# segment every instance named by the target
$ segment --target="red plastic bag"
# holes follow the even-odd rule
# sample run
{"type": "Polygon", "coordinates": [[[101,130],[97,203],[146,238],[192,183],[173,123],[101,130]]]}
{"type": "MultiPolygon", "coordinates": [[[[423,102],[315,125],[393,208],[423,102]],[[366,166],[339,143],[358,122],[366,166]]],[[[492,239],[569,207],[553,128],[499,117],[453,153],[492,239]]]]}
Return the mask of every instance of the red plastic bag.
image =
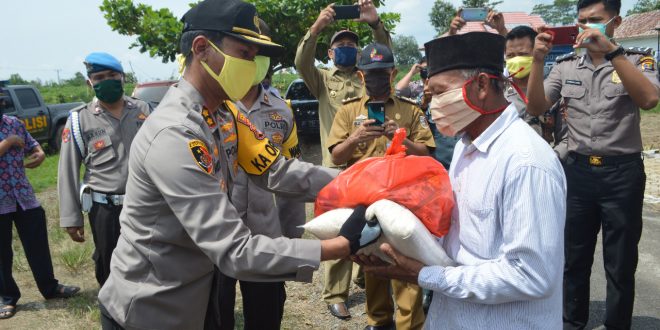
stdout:
{"type": "Polygon", "coordinates": [[[441,164],[432,158],[425,156],[405,156],[406,147],[401,144],[406,136],[406,129],[398,129],[385,156],[369,158],[356,163],[341,173],[319,192],[315,205],[315,215],[318,216],[330,210],[346,207],[352,208],[358,205],[369,205],[381,199],[388,199],[406,207],[417,216],[431,233],[439,237],[443,236],[448,232],[451,219],[451,212],[454,205],[453,195],[448,174],[441,164]]]}

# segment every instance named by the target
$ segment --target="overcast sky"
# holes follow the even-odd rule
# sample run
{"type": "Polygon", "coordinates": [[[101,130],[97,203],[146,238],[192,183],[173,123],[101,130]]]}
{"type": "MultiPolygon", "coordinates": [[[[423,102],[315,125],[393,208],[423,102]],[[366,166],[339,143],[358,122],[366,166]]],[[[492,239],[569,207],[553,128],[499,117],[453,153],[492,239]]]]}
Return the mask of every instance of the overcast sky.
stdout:
{"type": "MultiPolygon", "coordinates": [[[[87,54],[94,51],[104,51],[115,55],[122,63],[126,71],[134,71],[138,79],[142,81],[167,78],[176,73],[176,63],[164,63],[158,58],[152,58],[128,47],[135,38],[120,35],[110,29],[98,8],[103,0],[63,0],[55,1],[33,0],[0,0],[0,22],[3,27],[0,51],[0,80],[8,78],[11,73],[18,73],[24,78],[30,80],[39,78],[43,81],[57,81],[58,73],[61,79],[71,78],[75,73],[84,70],[82,62],[87,54]]],[[[393,33],[414,36],[420,44],[432,39],[435,33],[429,22],[428,14],[433,4],[434,0],[386,0],[386,6],[378,10],[401,13],[401,22],[393,33]]],[[[168,7],[178,18],[184,14],[192,0],[134,0],[135,2],[148,4],[157,8],[168,7]]],[[[505,0],[496,8],[501,11],[519,11],[530,12],[535,3],[551,3],[551,0],[505,0]]],[[[636,0],[622,0],[622,14],[632,7],[636,0]]],[[[460,0],[450,0],[456,7],[461,4],[460,0]]]]}

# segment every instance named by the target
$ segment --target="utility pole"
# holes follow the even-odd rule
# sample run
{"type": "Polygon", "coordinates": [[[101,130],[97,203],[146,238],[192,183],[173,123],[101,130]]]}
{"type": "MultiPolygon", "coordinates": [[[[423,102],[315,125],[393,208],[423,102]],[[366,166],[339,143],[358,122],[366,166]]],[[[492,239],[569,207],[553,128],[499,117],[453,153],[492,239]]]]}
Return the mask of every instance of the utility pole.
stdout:
{"type": "Polygon", "coordinates": [[[58,85],[61,84],[60,79],[60,73],[61,69],[57,69],[55,70],[57,74],[57,79],[58,85]]]}

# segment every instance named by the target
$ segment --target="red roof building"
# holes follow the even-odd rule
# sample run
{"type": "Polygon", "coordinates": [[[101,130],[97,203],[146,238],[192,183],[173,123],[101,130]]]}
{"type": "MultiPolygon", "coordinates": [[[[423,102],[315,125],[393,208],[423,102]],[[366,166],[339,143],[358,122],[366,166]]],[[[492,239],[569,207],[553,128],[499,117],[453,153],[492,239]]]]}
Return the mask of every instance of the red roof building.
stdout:
{"type": "MultiPolygon", "coordinates": [[[[546,24],[542,17],[540,15],[528,14],[524,12],[502,12],[507,29],[510,30],[515,27],[521,25],[529,26],[533,28],[546,24]]],[[[467,22],[465,26],[457,32],[458,34],[462,34],[470,32],[486,32],[497,33],[497,31],[488,26],[483,22],[467,22]]],[[[443,36],[447,36],[446,32],[443,36]]]]}

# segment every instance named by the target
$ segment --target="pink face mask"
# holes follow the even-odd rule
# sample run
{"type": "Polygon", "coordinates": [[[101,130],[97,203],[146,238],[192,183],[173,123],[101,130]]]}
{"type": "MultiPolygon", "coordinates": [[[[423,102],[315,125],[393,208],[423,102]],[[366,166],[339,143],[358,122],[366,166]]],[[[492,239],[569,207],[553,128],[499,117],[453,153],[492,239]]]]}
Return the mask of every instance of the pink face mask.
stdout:
{"type": "MultiPolygon", "coordinates": [[[[483,114],[490,114],[500,112],[505,110],[507,106],[504,106],[498,109],[487,111],[473,104],[466,95],[466,88],[475,78],[469,80],[460,88],[453,89],[439,95],[433,96],[430,105],[430,109],[432,118],[438,129],[444,136],[454,136],[462,132],[467,126],[473,122],[483,114]]],[[[499,77],[492,75],[488,75],[489,78],[499,79],[499,77]]]]}

